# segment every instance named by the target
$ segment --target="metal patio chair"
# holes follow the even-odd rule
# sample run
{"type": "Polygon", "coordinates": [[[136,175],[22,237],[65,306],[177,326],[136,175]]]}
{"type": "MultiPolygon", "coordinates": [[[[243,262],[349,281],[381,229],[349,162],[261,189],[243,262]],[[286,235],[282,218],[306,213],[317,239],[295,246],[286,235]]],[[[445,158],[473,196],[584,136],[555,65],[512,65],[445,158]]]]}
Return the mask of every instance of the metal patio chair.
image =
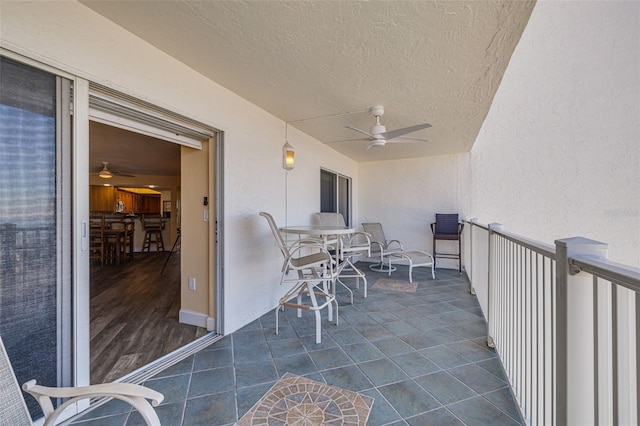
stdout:
{"type": "Polygon", "coordinates": [[[436,221],[430,225],[433,235],[433,249],[434,267],[438,257],[452,259],[457,259],[459,264],[459,271],[461,274],[461,235],[464,225],[463,223],[459,223],[458,214],[436,214],[436,221]],[[436,243],[438,240],[451,241],[457,241],[458,249],[457,253],[447,252],[436,252],[436,243]]]}
{"type": "Polygon", "coordinates": [[[267,220],[276,242],[284,257],[284,262],[282,267],[281,284],[291,285],[290,289],[281,297],[275,311],[276,317],[276,334],[278,334],[278,312],[286,306],[297,308],[297,317],[301,317],[302,310],[308,310],[314,312],[316,327],[316,344],[321,343],[321,310],[327,307],[329,321],[332,321],[333,313],[333,304],[335,305],[336,325],[338,324],[338,305],[334,295],[330,292],[329,288],[334,286],[337,276],[336,262],[324,246],[320,242],[310,239],[297,240],[288,246],[283,238],[279,229],[271,215],[265,212],[258,213],[267,220]],[[302,303],[303,296],[308,296],[311,303],[306,305],[302,303]],[[323,298],[325,302],[319,303],[318,298],[323,298]],[[296,299],[295,303],[290,301],[296,299]]]}
{"type": "MultiPolygon", "coordinates": [[[[139,385],[126,383],[112,383],[75,387],[54,388],[37,385],[35,380],[30,380],[23,385],[21,389],[34,397],[40,405],[44,415],[44,426],[54,425],[65,408],[79,400],[100,397],[109,397],[121,400],[129,404],[138,411],[148,426],[159,426],[160,422],[153,406],[157,406],[163,401],[164,397],[160,392],[139,385]],[[54,409],[52,399],[65,398],[66,400],[54,409]]],[[[4,345],[0,337],[0,400],[0,425],[32,425],[33,423],[12,367],[4,345]]]]}
{"type": "Polygon", "coordinates": [[[396,268],[389,265],[389,262],[385,266],[385,261],[390,254],[404,251],[402,242],[398,240],[387,240],[381,223],[363,223],[362,225],[365,232],[370,235],[372,257],[375,256],[380,258],[380,263],[368,266],[370,269],[377,272],[393,272],[396,268]]]}
{"type": "MultiPolygon", "coordinates": [[[[341,263],[339,267],[339,272],[337,280],[350,294],[351,304],[353,304],[353,291],[343,283],[340,278],[356,278],[356,288],[359,289],[360,285],[360,277],[363,281],[363,296],[367,298],[367,283],[365,274],[358,268],[354,265],[352,261],[355,257],[362,256],[371,257],[371,243],[369,235],[365,232],[356,232],[351,235],[337,235],[331,239],[336,249],[335,253],[341,263]]],[[[319,226],[334,226],[345,227],[346,225],[343,215],[339,213],[333,213],[323,212],[315,214],[315,224],[319,226]]]]}

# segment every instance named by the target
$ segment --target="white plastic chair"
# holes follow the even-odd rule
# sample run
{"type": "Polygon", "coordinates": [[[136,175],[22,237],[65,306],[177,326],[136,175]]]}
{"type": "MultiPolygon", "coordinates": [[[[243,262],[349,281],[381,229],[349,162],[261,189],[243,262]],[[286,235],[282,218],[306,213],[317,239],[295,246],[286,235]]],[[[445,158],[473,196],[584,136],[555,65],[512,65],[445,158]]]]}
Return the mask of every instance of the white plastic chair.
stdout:
{"type": "MultiPolygon", "coordinates": [[[[153,407],[159,405],[165,397],[158,392],[140,385],[124,383],[115,383],[101,384],[77,387],[54,388],[37,385],[35,380],[30,380],[23,385],[22,389],[33,396],[39,403],[44,414],[44,426],[54,425],[65,408],[79,400],[100,397],[112,397],[123,401],[134,407],[140,414],[148,426],[160,426],[160,421],[153,407]],[[51,398],[70,398],[54,409],[51,398]]],[[[0,424],[13,426],[32,425],[33,423],[1,338],[0,339],[0,424]]]]}
{"type": "Polygon", "coordinates": [[[388,261],[385,269],[385,259],[387,259],[390,254],[404,251],[402,242],[398,240],[387,240],[381,223],[363,223],[362,225],[365,232],[369,234],[372,248],[371,253],[380,258],[380,263],[368,266],[370,269],[377,272],[390,272],[395,270],[397,268],[390,266],[388,261]]]}
{"type": "Polygon", "coordinates": [[[286,306],[297,308],[297,316],[301,318],[302,310],[309,310],[315,313],[316,331],[316,344],[321,343],[321,316],[320,311],[327,306],[329,321],[332,321],[333,311],[333,304],[335,304],[336,316],[336,325],[338,325],[338,305],[334,295],[330,293],[328,285],[335,285],[337,274],[335,261],[323,245],[315,240],[301,239],[287,246],[272,216],[265,212],[258,213],[267,220],[276,242],[284,257],[284,262],[282,268],[281,284],[294,285],[280,299],[275,311],[276,319],[276,335],[279,328],[278,317],[279,311],[286,306]],[[311,305],[302,304],[303,295],[309,295],[311,305]],[[325,299],[324,303],[318,304],[318,297],[325,299]],[[290,300],[297,299],[295,303],[290,300]]]}
{"type": "MultiPolygon", "coordinates": [[[[335,243],[338,260],[343,263],[338,267],[339,271],[337,281],[350,292],[351,304],[353,304],[353,292],[339,278],[356,278],[356,288],[360,287],[360,277],[363,281],[363,296],[367,298],[367,283],[365,273],[353,265],[352,258],[359,256],[371,257],[371,243],[369,234],[365,232],[356,232],[350,235],[342,235],[336,236],[332,239],[335,243]]],[[[315,224],[319,226],[338,226],[345,227],[346,225],[343,215],[339,213],[333,213],[323,212],[315,214],[315,224]]]]}

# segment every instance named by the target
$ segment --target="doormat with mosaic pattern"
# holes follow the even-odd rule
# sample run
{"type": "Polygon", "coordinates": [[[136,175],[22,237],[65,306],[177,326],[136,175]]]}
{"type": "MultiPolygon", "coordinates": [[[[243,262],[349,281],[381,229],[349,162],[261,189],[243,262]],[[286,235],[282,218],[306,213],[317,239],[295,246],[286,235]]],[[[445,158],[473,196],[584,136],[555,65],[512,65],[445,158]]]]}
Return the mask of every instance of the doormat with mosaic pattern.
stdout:
{"type": "Polygon", "coordinates": [[[316,381],[287,372],[274,385],[237,423],[237,426],[272,425],[285,426],[300,425],[365,426],[373,404],[374,398],[316,381]]]}
{"type": "Polygon", "coordinates": [[[396,280],[388,278],[379,278],[372,287],[376,289],[398,291],[405,292],[409,292],[413,293],[416,292],[418,283],[416,282],[411,283],[411,282],[400,280],[396,280]]]}

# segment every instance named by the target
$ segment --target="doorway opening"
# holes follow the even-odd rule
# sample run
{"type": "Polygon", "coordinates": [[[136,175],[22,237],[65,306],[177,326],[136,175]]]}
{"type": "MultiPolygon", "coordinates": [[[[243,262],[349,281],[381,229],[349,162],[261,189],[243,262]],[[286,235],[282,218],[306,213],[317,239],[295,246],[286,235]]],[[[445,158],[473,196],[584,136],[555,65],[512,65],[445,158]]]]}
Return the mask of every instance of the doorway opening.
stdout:
{"type": "MultiPolygon", "coordinates": [[[[111,103],[114,91],[106,95],[93,85],[90,99],[89,148],[89,196],[90,230],[99,222],[103,230],[101,256],[91,255],[90,272],[90,367],[91,383],[111,382],[119,380],[209,333],[218,331],[211,321],[200,322],[183,319],[186,281],[184,271],[182,250],[199,243],[183,236],[193,225],[189,223],[181,228],[183,208],[191,209],[183,195],[198,190],[208,194],[215,186],[206,176],[198,181],[182,178],[183,170],[189,170],[189,151],[207,150],[209,143],[214,144],[214,138],[203,139],[207,134],[216,135],[214,130],[198,134],[200,141],[185,144],[180,125],[172,121],[171,117],[146,114],[152,106],[141,101],[140,105],[126,95],[116,94],[118,102],[111,103]]],[[[212,299],[219,290],[220,282],[205,277],[199,283],[212,299]]],[[[215,177],[214,163],[203,165],[215,177]]],[[[214,255],[204,250],[204,262],[214,255]]],[[[213,312],[204,312],[204,319],[213,316],[213,312]]],[[[210,251],[216,251],[214,242],[210,251]]]]}

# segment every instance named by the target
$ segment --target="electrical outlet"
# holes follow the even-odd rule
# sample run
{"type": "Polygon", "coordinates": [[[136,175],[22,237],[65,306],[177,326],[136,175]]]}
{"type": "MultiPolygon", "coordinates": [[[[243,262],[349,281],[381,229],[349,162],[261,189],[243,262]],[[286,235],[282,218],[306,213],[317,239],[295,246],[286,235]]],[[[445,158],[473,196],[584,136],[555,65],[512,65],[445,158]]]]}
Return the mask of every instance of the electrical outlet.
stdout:
{"type": "Polygon", "coordinates": [[[189,277],[188,282],[189,291],[190,290],[195,291],[196,289],[196,281],[195,277],[189,277]]]}

